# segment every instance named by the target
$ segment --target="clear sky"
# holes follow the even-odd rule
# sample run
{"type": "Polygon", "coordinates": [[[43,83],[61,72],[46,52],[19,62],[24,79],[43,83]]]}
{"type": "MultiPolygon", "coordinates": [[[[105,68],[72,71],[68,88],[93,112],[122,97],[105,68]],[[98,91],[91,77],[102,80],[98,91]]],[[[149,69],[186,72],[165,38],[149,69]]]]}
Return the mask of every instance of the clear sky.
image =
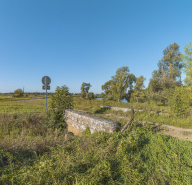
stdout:
{"type": "MultiPolygon", "coordinates": [[[[145,87],[147,87],[152,74],[153,70],[158,69],[157,64],[163,55],[163,50],[170,44],[177,43],[180,47],[181,53],[184,53],[184,46],[192,41],[192,0],[0,0],[0,93],[12,92],[18,88],[25,88],[25,92],[45,92],[42,88],[42,84],[41,80],[43,76],[48,76],[52,79],[50,92],[54,92],[56,87],[64,85],[68,86],[71,93],[79,93],[82,82],[91,83],[90,92],[101,93],[101,86],[115,74],[117,69],[123,66],[128,66],[131,73],[138,77],[142,75],[146,78],[145,87]]],[[[183,73],[182,80],[186,77],[183,73]]]]}

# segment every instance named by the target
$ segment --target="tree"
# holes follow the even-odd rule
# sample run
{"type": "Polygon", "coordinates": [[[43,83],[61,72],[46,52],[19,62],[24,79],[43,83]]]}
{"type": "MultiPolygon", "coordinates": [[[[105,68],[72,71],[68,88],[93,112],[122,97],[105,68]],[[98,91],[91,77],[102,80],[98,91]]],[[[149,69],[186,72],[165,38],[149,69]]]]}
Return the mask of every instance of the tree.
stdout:
{"type": "Polygon", "coordinates": [[[109,81],[108,82],[105,86],[106,88],[108,85],[109,89],[107,91],[107,93],[112,95],[113,99],[118,101],[119,103],[120,101],[123,97],[128,87],[128,80],[129,68],[126,66],[124,66],[122,67],[118,69],[117,68],[116,75],[111,77],[113,79],[109,81]]]}
{"type": "Polygon", "coordinates": [[[86,97],[86,95],[88,92],[91,86],[90,83],[87,83],[83,82],[81,88],[81,97],[84,98],[86,97]]]}
{"type": "Polygon", "coordinates": [[[163,50],[163,57],[158,63],[158,70],[154,70],[152,74],[152,78],[150,80],[149,86],[152,92],[157,92],[164,91],[169,88],[174,88],[181,85],[181,78],[180,80],[181,74],[181,70],[183,66],[181,62],[181,54],[179,51],[179,45],[175,43],[173,44],[171,44],[163,50]]]}
{"type": "Polygon", "coordinates": [[[133,84],[137,83],[136,82],[136,78],[134,74],[129,74],[128,77],[128,85],[129,89],[127,93],[125,93],[123,98],[124,98],[129,102],[131,98],[131,96],[133,92],[133,84]]]}
{"type": "Polygon", "coordinates": [[[181,73],[180,70],[181,70],[183,66],[181,62],[181,53],[179,51],[179,45],[176,43],[172,44],[171,46],[171,43],[168,47],[167,46],[163,52],[164,56],[163,57],[163,61],[165,65],[165,69],[168,70],[169,70],[169,74],[170,78],[174,79],[174,80],[178,77],[180,78],[181,73]]]}
{"type": "Polygon", "coordinates": [[[90,100],[93,99],[94,99],[94,93],[92,92],[90,92],[86,94],[86,98],[90,100]]]}
{"type": "Polygon", "coordinates": [[[53,128],[58,128],[67,131],[67,124],[64,117],[65,109],[71,109],[73,106],[73,99],[72,95],[70,95],[68,87],[64,85],[64,86],[59,87],[58,85],[56,88],[55,93],[51,95],[51,99],[49,104],[49,108],[46,116],[45,123],[48,127],[53,128]]]}
{"type": "Polygon", "coordinates": [[[15,96],[14,94],[14,96],[17,97],[22,97],[23,96],[23,92],[22,89],[18,89],[14,91],[15,96]]]}
{"type": "Polygon", "coordinates": [[[113,98],[114,98],[112,94],[111,87],[112,80],[107,81],[103,86],[102,84],[102,90],[105,92],[101,94],[102,98],[105,99],[109,100],[113,100],[113,98]]]}
{"type": "Polygon", "coordinates": [[[134,101],[138,102],[143,101],[145,97],[144,88],[144,80],[146,80],[146,78],[145,78],[141,75],[140,77],[136,78],[136,85],[134,86],[133,93],[131,97],[131,102],[136,102],[134,101]]]}
{"type": "Polygon", "coordinates": [[[182,63],[184,66],[183,70],[186,75],[185,84],[187,86],[191,86],[192,84],[192,45],[190,41],[189,44],[190,45],[185,45],[184,50],[185,50],[185,54],[183,55],[181,55],[182,61],[182,63]]]}

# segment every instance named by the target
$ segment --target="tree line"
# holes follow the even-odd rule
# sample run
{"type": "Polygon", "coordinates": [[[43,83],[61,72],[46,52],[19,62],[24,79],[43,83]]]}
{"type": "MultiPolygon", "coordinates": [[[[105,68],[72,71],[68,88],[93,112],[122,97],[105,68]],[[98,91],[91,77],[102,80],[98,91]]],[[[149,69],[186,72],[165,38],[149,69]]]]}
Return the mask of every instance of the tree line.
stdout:
{"type": "MultiPolygon", "coordinates": [[[[166,47],[163,51],[163,56],[161,60],[157,63],[158,69],[152,72],[152,76],[150,80],[147,88],[145,90],[144,82],[146,79],[142,74],[138,77],[131,73],[128,66],[124,66],[117,69],[116,73],[112,78],[100,87],[104,91],[101,95],[103,99],[119,101],[124,98],[130,102],[140,102],[151,101],[160,102],[164,103],[169,100],[170,97],[175,89],[175,88],[183,86],[188,88],[192,88],[192,47],[191,43],[185,46],[185,54],[181,54],[179,50],[179,46],[176,42],[166,47]],[[181,79],[181,70],[186,74],[186,78],[183,85],[181,79]]],[[[91,87],[90,83],[83,82],[81,89],[81,97],[89,99],[94,98],[94,94],[89,92],[90,87],[91,87]]]]}

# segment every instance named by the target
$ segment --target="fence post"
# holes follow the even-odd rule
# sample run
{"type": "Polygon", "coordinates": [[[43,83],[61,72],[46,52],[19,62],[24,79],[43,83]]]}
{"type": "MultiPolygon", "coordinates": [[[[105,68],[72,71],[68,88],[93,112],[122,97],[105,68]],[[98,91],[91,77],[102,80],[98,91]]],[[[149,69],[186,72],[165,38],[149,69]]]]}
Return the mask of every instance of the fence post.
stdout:
{"type": "Polygon", "coordinates": [[[134,109],[131,109],[131,118],[133,122],[134,120],[134,109]]]}
{"type": "Polygon", "coordinates": [[[125,130],[132,121],[134,121],[134,109],[131,109],[131,118],[130,119],[126,124],[121,131],[121,133],[125,130]]]}

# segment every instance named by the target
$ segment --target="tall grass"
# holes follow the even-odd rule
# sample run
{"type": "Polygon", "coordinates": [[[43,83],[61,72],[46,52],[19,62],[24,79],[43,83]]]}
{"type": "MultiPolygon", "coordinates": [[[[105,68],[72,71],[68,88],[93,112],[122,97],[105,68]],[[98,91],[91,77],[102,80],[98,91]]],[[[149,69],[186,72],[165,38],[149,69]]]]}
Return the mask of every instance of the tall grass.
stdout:
{"type": "Polygon", "coordinates": [[[156,133],[144,128],[140,127],[136,123],[132,123],[122,134],[118,133],[111,134],[100,132],[87,135],[77,136],[70,136],[67,138],[58,130],[50,130],[44,126],[42,122],[44,114],[35,114],[23,113],[25,114],[0,115],[0,184],[35,184],[39,185],[46,184],[63,184],[67,185],[78,184],[152,184],[192,184],[192,143],[188,141],[183,141],[172,138],[160,133],[156,133]]]}

